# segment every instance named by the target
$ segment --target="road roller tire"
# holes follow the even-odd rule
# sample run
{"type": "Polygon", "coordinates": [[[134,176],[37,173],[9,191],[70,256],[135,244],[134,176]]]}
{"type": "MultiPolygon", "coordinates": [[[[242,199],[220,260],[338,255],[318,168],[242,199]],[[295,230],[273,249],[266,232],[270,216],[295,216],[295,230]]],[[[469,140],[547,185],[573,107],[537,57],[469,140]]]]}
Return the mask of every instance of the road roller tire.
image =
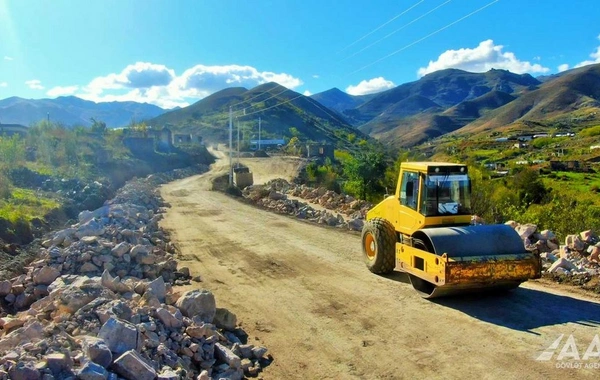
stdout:
{"type": "Polygon", "coordinates": [[[380,218],[374,218],[366,222],[362,230],[362,247],[366,265],[369,270],[373,273],[380,274],[385,274],[393,271],[396,263],[395,256],[396,232],[394,228],[387,220],[380,218]]]}

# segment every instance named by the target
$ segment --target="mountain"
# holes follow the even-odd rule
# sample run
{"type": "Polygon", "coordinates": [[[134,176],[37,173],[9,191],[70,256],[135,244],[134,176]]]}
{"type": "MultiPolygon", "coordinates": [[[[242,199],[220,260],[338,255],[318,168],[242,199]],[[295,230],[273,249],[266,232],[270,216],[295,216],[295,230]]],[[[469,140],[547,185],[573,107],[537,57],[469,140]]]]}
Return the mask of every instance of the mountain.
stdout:
{"type": "Polygon", "coordinates": [[[290,137],[297,133],[301,139],[315,141],[326,141],[347,146],[351,145],[347,135],[352,134],[359,137],[367,137],[349,124],[339,115],[313,99],[288,89],[276,83],[271,82],[257,86],[249,90],[242,87],[227,88],[211,95],[187,107],[165,113],[148,121],[148,125],[159,126],[168,125],[176,131],[201,134],[206,141],[228,141],[229,107],[233,108],[233,122],[237,130],[238,120],[243,138],[257,137],[259,116],[261,119],[262,139],[290,137]]]}
{"type": "Polygon", "coordinates": [[[351,114],[355,123],[361,131],[395,146],[412,146],[427,140],[456,130],[477,119],[492,110],[514,100],[519,95],[537,89],[542,83],[528,74],[520,75],[504,70],[491,70],[485,73],[473,73],[455,69],[446,69],[429,74],[416,81],[404,84],[377,94],[367,101],[351,110],[343,110],[343,114],[351,114]]]}
{"type": "Polygon", "coordinates": [[[506,129],[517,130],[527,130],[533,122],[537,127],[570,128],[578,124],[592,124],[600,121],[600,63],[564,72],[554,78],[543,83],[538,89],[522,94],[512,101],[500,107],[473,121],[455,132],[458,133],[478,133],[490,131],[501,131],[506,129]]]}
{"type": "Polygon", "coordinates": [[[98,103],[71,96],[67,96],[54,99],[25,99],[17,97],[12,97],[0,100],[0,122],[7,124],[11,123],[27,125],[44,120],[48,117],[53,121],[69,126],[75,126],[80,125],[87,126],[91,125],[91,118],[105,122],[108,127],[120,127],[125,126],[133,120],[140,121],[157,116],[165,112],[161,107],[145,103],[128,102],[106,102],[98,103]]]}
{"type": "Polygon", "coordinates": [[[363,95],[357,96],[348,94],[336,88],[331,89],[309,96],[313,99],[324,105],[330,109],[342,114],[348,121],[352,123],[354,118],[353,109],[363,104],[373,98],[376,94],[363,95]]]}

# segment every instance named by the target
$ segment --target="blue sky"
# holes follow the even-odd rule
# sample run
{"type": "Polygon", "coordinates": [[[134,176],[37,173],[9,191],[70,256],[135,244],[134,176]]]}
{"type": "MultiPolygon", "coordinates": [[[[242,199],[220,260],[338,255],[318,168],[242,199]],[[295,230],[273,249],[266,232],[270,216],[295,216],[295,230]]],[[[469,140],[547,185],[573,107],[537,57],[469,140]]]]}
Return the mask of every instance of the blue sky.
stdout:
{"type": "Polygon", "coordinates": [[[153,103],[163,107],[184,106],[226,87],[241,86],[248,88],[270,81],[275,81],[300,93],[313,94],[335,87],[355,95],[379,91],[412,81],[432,71],[452,67],[481,72],[493,67],[538,76],[600,61],[600,8],[595,0],[556,1],[552,0],[292,0],[265,1],[223,0],[85,0],[0,0],[0,99],[12,96],[39,98],[72,95],[95,101],[130,100],[153,103]]]}

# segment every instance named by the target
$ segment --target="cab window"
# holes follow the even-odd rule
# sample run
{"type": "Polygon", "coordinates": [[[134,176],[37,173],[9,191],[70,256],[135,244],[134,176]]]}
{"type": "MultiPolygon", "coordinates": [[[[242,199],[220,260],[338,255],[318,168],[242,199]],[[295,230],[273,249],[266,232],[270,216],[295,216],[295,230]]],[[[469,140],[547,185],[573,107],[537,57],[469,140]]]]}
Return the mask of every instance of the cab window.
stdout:
{"type": "Polygon", "coordinates": [[[419,176],[418,172],[404,171],[402,177],[401,181],[400,198],[400,203],[413,209],[417,211],[419,184],[419,176]]]}

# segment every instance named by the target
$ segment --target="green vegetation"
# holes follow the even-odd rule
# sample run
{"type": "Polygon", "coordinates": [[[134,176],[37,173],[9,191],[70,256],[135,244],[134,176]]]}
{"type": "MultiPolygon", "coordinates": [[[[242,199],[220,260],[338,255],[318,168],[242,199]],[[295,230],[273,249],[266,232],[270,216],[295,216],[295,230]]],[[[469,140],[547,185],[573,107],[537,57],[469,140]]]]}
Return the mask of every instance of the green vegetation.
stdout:
{"type": "Polygon", "coordinates": [[[16,223],[20,220],[30,221],[32,219],[38,217],[42,217],[47,213],[54,209],[58,208],[61,205],[55,199],[47,198],[32,190],[19,188],[14,188],[9,197],[0,200],[0,218],[6,219],[12,223],[16,223]]]}
{"type": "Polygon", "coordinates": [[[12,224],[27,223],[34,218],[43,218],[49,211],[61,207],[54,195],[15,186],[11,180],[24,180],[19,173],[30,173],[34,176],[44,176],[70,179],[95,180],[99,178],[101,170],[99,164],[104,165],[129,157],[129,150],[122,144],[123,130],[108,130],[104,122],[93,119],[91,130],[80,127],[69,129],[60,125],[43,121],[31,127],[27,136],[22,138],[17,135],[10,136],[0,135],[0,218],[7,220],[12,224]]]}
{"type": "Polygon", "coordinates": [[[580,133],[581,136],[584,137],[592,137],[599,136],[600,134],[600,125],[596,126],[595,126],[583,129],[580,133]]]}

